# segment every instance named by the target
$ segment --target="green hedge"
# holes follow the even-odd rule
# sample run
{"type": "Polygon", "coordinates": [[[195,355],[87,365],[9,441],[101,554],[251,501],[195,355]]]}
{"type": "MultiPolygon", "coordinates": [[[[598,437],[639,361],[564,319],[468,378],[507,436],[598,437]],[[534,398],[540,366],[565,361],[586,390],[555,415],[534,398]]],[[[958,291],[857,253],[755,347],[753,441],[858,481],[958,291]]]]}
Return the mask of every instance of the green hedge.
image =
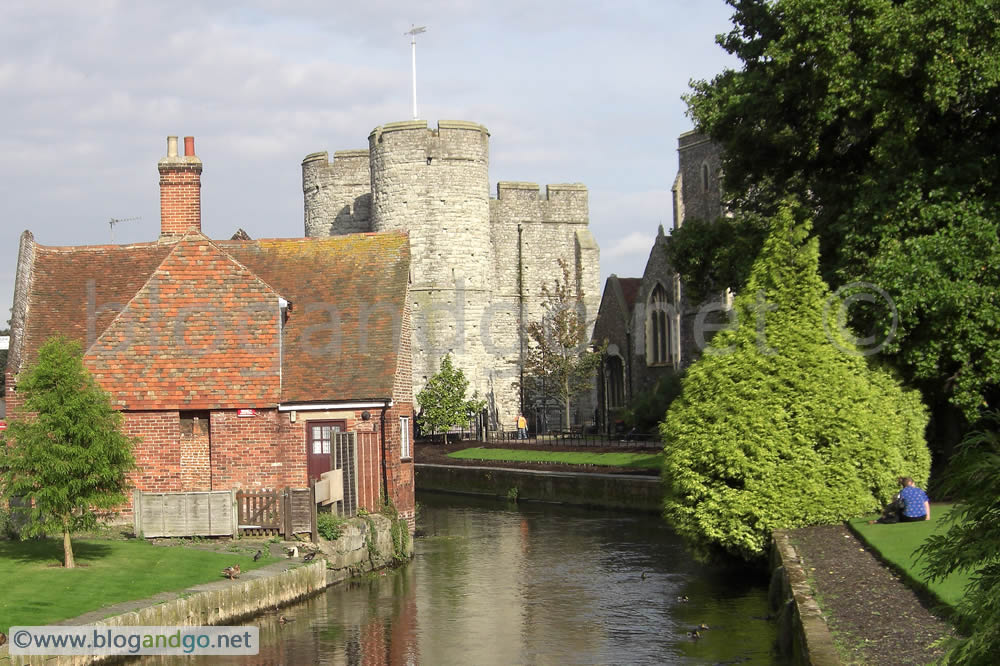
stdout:
{"type": "Polygon", "coordinates": [[[738,326],[718,333],[700,360],[687,369],[680,398],[673,403],[660,429],[664,442],[665,517],[703,559],[722,552],[751,560],[763,557],[772,530],[838,522],[878,509],[898,490],[897,477],[906,475],[926,484],[931,460],[924,436],[928,415],[916,392],[904,390],[890,372],[868,363],[833,316],[839,309],[818,273],[817,240],[808,238],[809,222],[797,223],[788,207],[779,214],[744,292],[734,300],[738,326]]]}

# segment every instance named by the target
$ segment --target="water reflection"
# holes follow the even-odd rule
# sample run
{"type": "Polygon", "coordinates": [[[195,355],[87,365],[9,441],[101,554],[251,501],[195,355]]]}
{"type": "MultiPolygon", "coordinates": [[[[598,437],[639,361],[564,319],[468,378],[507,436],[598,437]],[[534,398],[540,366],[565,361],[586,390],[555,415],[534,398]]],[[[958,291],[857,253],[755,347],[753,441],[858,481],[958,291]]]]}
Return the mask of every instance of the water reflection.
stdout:
{"type": "Polygon", "coordinates": [[[782,663],[771,653],[776,629],[766,618],[766,582],[739,572],[718,572],[692,562],[675,535],[654,515],[603,512],[532,503],[512,505],[457,496],[421,494],[415,559],[407,566],[343,586],[280,612],[292,620],[281,625],[278,612],[260,618],[262,653],[244,660],[214,658],[194,663],[313,664],[657,664],[782,663]],[[698,639],[689,638],[688,632],[702,623],[711,627],[698,639]]]}

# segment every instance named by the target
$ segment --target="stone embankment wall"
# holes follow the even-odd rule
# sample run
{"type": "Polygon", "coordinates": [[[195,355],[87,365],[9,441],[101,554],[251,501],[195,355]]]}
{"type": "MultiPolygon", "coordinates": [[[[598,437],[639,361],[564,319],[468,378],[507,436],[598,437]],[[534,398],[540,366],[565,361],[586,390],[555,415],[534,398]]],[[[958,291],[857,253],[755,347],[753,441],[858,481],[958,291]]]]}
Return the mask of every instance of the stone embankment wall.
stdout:
{"type": "Polygon", "coordinates": [[[769,593],[769,600],[772,612],[777,616],[780,652],[792,658],[792,663],[813,666],[840,666],[840,660],[827,624],[812,594],[807,577],[787,531],[778,529],[773,535],[771,555],[771,581],[769,593]]]}
{"type": "Polygon", "coordinates": [[[547,501],[587,506],[630,509],[659,512],[662,508],[662,485],[659,477],[653,476],[569,472],[547,472],[504,468],[416,464],[416,490],[426,490],[481,495],[522,500],[547,501]]]}
{"type": "Polygon", "coordinates": [[[403,520],[402,525],[380,514],[372,514],[368,516],[352,519],[343,527],[341,536],[333,541],[320,540],[321,553],[327,560],[327,580],[330,585],[359,574],[387,567],[412,557],[413,549],[413,542],[407,521],[403,520]]]}

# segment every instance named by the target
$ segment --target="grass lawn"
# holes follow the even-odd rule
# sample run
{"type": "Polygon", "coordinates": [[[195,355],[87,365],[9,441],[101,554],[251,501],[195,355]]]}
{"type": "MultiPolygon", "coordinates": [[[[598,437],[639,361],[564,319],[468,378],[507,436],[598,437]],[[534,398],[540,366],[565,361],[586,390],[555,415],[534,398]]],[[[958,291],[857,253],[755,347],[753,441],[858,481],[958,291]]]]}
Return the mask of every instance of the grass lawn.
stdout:
{"type": "Polygon", "coordinates": [[[659,471],[663,463],[663,453],[634,453],[630,452],[612,453],[569,452],[513,449],[489,449],[476,447],[465,449],[447,454],[450,458],[515,462],[559,463],[582,465],[592,465],[626,467],[659,471]]]}
{"type": "Polygon", "coordinates": [[[951,504],[931,504],[931,521],[926,521],[885,525],[881,524],[869,525],[866,521],[876,518],[874,515],[849,521],[851,527],[863,540],[878,551],[884,559],[892,564],[913,582],[928,589],[937,599],[950,606],[955,606],[963,596],[965,587],[969,581],[969,575],[965,573],[955,573],[943,580],[931,583],[927,582],[922,561],[918,563],[914,551],[931,535],[946,532],[950,524],[942,519],[951,508],[951,504]]]}
{"type": "Polygon", "coordinates": [[[193,585],[222,579],[220,573],[223,568],[238,563],[244,572],[274,562],[273,558],[265,557],[255,564],[248,547],[234,546],[241,552],[215,552],[177,546],[155,546],[142,540],[73,540],[76,569],[62,569],[62,538],[56,539],[17,541],[0,540],[0,632],[7,633],[10,626],[25,625],[46,625],[120,602],[146,598],[161,592],[180,590],[193,585]]]}

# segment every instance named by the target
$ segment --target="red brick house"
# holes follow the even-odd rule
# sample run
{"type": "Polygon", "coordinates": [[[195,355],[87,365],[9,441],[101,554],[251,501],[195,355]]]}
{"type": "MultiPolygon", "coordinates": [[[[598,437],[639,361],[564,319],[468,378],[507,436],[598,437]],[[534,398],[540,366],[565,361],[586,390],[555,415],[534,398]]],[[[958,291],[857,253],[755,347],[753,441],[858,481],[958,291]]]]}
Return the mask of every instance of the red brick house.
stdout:
{"type": "Polygon", "coordinates": [[[178,156],[175,137],[169,138],[167,157],[160,161],[161,233],[158,241],[128,245],[53,247],[36,244],[30,231],[21,234],[5,395],[12,412],[17,403],[17,374],[32,363],[41,344],[52,334],[63,334],[83,344],[85,364],[124,415],[126,433],[140,437],[134,486],[148,492],[303,487],[330,468],[336,432],[356,432],[357,451],[340,451],[337,458],[352,457],[350,486],[357,489],[354,506],[376,511],[384,492],[413,526],[414,498],[412,450],[413,404],[410,355],[409,244],[404,233],[361,234],[320,239],[210,240],[200,231],[200,161],[194,154],[193,138],[185,138],[185,156],[178,156]]]}

